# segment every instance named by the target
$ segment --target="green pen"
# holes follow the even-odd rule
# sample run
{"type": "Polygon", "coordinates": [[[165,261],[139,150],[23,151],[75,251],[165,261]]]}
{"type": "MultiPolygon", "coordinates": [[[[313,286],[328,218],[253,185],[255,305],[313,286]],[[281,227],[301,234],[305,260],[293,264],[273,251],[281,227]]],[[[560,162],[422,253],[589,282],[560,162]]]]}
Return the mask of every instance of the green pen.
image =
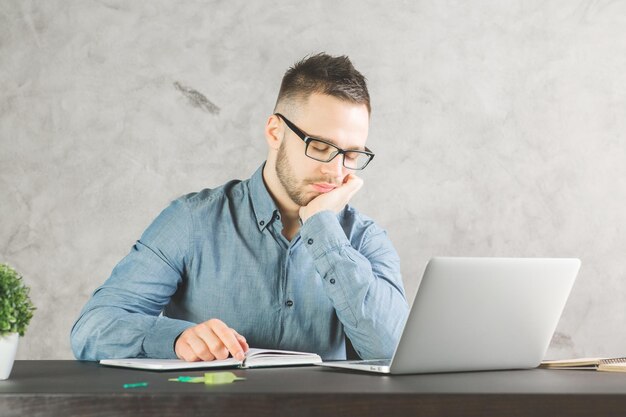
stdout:
{"type": "Polygon", "coordinates": [[[128,388],[129,388],[147,387],[149,382],[138,382],[136,383],[128,383],[123,385],[123,388],[127,389],[128,388]]]}

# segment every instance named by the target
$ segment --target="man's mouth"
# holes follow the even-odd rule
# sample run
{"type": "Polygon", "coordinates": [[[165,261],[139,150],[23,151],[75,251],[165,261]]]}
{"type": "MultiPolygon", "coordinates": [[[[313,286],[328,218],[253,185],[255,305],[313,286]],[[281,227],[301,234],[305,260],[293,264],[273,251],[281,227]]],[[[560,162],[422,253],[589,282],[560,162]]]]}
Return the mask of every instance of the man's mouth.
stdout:
{"type": "Polygon", "coordinates": [[[315,190],[316,191],[322,193],[326,193],[331,191],[337,187],[337,185],[328,183],[313,183],[312,185],[315,190]]]}

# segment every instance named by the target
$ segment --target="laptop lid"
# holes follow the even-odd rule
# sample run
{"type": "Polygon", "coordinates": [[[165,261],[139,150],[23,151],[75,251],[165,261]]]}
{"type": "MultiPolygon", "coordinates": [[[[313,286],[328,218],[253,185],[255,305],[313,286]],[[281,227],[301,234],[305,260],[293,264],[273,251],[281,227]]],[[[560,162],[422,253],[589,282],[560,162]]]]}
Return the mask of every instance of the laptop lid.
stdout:
{"type": "Polygon", "coordinates": [[[580,266],[580,259],[522,258],[461,258],[440,257],[429,260],[390,367],[390,373],[396,374],[530,368],[538,366],[544,357],[569,295],[580,266]]]}

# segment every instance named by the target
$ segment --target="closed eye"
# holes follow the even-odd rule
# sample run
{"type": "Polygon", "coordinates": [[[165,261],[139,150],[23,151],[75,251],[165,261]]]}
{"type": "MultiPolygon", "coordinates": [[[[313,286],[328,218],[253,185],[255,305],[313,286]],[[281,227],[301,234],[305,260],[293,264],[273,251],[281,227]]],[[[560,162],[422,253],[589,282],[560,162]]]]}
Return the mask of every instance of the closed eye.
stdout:
{"type": "Polygon", "coordinates": [[[329,145],[322,142],[317,141],[313,139],[309,145],[317,151],[324,152],[329,150],[330,148],[330,146],[329,145]]]}
{"type": "Polygon", "coordinates": [[[345,158],[352,160],[355,160],[362,156],[363,154],[356,152],[346,152],[345,154],[345,158]]]}

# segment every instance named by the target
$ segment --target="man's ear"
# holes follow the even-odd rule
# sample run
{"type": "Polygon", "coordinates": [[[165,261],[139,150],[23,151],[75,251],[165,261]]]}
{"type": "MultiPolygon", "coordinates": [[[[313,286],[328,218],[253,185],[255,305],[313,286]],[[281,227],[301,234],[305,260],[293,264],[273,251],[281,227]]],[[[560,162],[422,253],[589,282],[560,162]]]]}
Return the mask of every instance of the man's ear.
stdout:
{"type": "Polygon", "coordinates": [[[282,141],[284,134],[283,130],[284,126],[280,121],[279,117],[272,114],[268,119],[265,128],[265,135],[268,146],[271,150],[278,151],[282,141]]]}

